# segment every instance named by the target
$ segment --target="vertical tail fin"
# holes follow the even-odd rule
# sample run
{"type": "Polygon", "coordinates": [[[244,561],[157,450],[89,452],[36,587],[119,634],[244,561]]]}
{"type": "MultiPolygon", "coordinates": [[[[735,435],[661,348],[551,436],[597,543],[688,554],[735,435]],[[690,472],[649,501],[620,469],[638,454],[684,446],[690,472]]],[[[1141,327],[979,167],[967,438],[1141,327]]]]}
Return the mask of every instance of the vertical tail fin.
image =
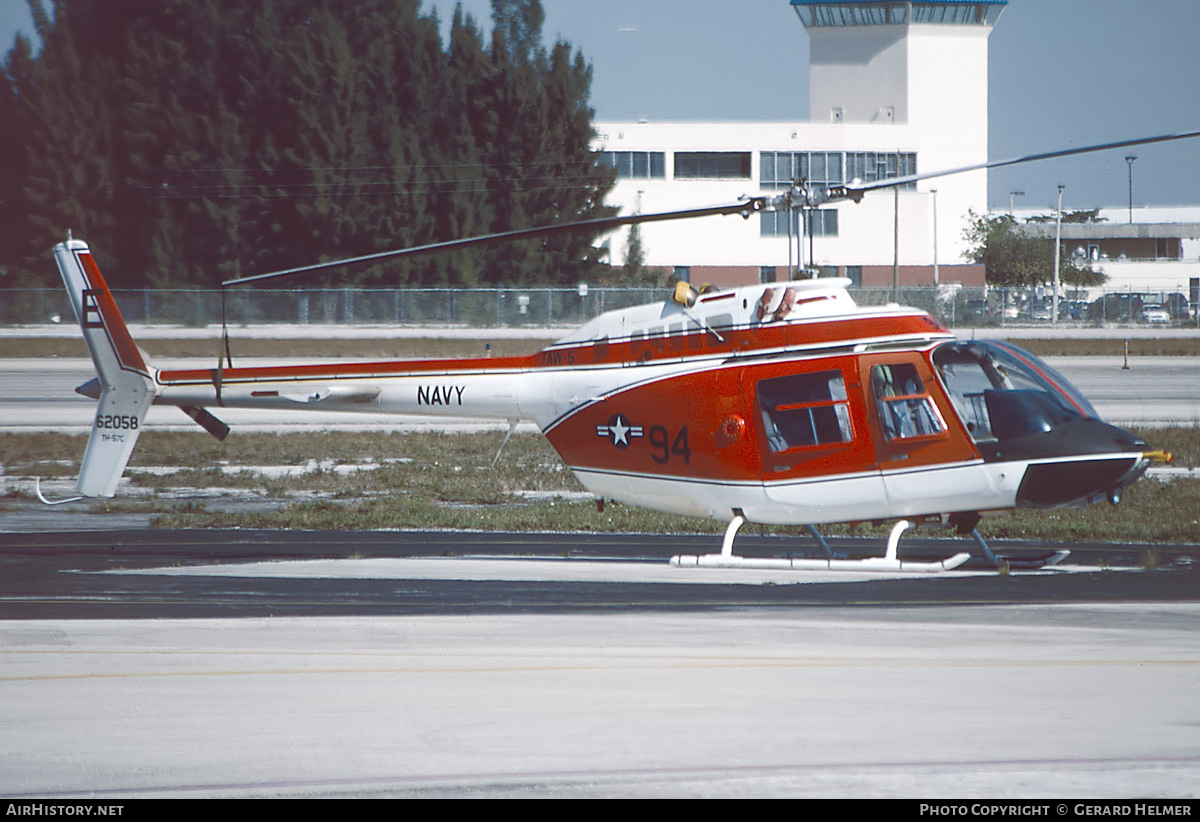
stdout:
{"type": "Polygon", "coordinates": [[[69,240],[54,247],[54,254],[98,375],[100,394],[96,415],[78,479],[78,492],[85,496],[113,496],[141,431],[146,413],[155,396],[155,382],[152,370],[131,337],[114,299],[98,268],[86,243],[76,240],[69,240]]]}

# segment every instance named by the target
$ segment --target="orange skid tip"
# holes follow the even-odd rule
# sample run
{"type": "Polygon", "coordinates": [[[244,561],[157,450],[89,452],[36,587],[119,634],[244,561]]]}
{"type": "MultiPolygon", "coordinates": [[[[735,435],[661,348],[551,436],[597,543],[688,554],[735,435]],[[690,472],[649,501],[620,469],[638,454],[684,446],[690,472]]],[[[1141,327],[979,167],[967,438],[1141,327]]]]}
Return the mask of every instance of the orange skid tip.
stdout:
{"type": "Polygon", "coordinates": [[[1143,457],[1152,463],[1165,464],[1171,464],[1174,458],[1172,453],[1161,450],[1144,452],[1143,457]]]}

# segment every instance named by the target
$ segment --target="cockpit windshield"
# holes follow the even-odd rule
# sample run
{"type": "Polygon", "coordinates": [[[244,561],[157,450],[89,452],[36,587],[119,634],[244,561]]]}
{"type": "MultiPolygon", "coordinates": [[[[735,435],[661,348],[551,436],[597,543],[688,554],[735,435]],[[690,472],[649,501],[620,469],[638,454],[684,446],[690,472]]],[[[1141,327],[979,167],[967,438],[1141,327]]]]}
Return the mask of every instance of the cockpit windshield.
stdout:
{"type": "Polygon", "coordinates": [[[973,341],[943,344],[933,352],[933,362],[961,419],[976,442],[1001,441],[1049,431],[1061,423],[1085,417],[1099,418],[1094,408],[1063,376],[1035,356],[1013,345],[997,341],[973,341]]]}

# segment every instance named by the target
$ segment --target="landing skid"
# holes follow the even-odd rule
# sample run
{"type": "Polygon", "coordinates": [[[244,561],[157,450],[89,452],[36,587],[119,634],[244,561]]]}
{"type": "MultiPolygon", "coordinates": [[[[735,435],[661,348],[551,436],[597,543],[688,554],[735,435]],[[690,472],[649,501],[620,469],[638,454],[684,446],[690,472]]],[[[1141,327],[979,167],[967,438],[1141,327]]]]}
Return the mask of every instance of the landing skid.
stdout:
{"type": "MultiPolygon", "coordinates": [[[[826,558],[750,558],[733,554],[733,541],[746,518],[738,511],[725,530],[721,554],[678,555],[671,557],[670,564],[677,567],[737,568],[768,570],[814,570],[915,573],[938,573],[960,567],[971,559],[970,552],[961,552],[941,561],[912,561],[898,559],[898,544],[903,533],[913,525],[907,520],[899,520],[889,534],[885,556],[850,559],[836,556],[821,534],[811,525],[805,526],[824,553],[826,558]]],[[[1052,551],[1042,555],[1019,557],[994,553],[976,527],[970,533],[987,561],[998,571],[1019,570],[1032,570],[1059,563],[1070,554],[1067,550],[1052,551]]]]}
{"type": "Polygon", "coordinates": [[[987,560],[998,570],[1006,571],[1013,570],[1035,570],[1043,567],[1055,565],[1064,560],[1070,554],[1070,550],[1062,550],[1048,551],[1040,555],[1028,556],[1016,556],[1005,554],[997,554],[993,552],[977,529],[973,528],[971,532],[972,537],[980,547],[987,560]]]}
{"type": "Polygon", "coordinates": [[[900,535],[912,525],[905,519],[895,525],[889,537],[885,556],[859,559],[837,558],[816,530],[808,526],[827,555],[825,559],[795,558],[750,558],[734,555],[732,549],[734,538],[745,520],[740,513],[735,515],[726,530],[720,554],[693,555],[678,555],[671,558],[670,565],[679,567],[739,568],[767,570],[815,570],[873,572],[937,573],[959,567],[971,558],[970,553],[962,552],[942,561],[914,561],[900,560],[897,555],[900,535]]]}
{"type": "Polygon", "coordinates": [[[1017,557],[1001,554],[997,560],[1010,570],[1036,570],[1044,567],[1056,565],[1064,560],[1070,555],[1070,551],[1065,549],[1047,552],[1041,555],[1033,556],[1017,557]]]}

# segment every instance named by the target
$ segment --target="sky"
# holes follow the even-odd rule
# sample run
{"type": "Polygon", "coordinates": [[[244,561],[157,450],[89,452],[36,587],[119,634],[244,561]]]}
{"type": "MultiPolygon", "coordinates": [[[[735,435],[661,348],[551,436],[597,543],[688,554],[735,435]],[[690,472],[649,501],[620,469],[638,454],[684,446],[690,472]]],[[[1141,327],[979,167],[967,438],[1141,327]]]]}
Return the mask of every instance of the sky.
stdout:
{"type": "MultiPolygon", "coordinates": [[[[1145,136],[1200,130],[1200,0],[1009,0],[989,40],[989,157],[993,160],[1145,136]]],[[[592,104],[598,120],[705,121],[808,120],[808,36],[787,0],[544,0],[546,40],[566,39],[593,64],[592,104]]],[[[1133,205],[1200,205],[1200,137],[1191,140],[992,170],[989,174],[989,206],[1006,210],[1010,191],[1025,191],[1015,199],[1016,208],[1052,210],[1061,184],[1064,210],[1127,206],[1129,196],[1127,154],[1133,154],[1133,205]]],[[[0,45],[7,52],[17,31],[32,31],[25,0],[0,0],[0,45]]],[[[462,7],[482,24],[491,25],[489,0],[462,0],[462,7]]],[[[425,0],[448,23],[455,4],[452,0],[425,0]]]]}

